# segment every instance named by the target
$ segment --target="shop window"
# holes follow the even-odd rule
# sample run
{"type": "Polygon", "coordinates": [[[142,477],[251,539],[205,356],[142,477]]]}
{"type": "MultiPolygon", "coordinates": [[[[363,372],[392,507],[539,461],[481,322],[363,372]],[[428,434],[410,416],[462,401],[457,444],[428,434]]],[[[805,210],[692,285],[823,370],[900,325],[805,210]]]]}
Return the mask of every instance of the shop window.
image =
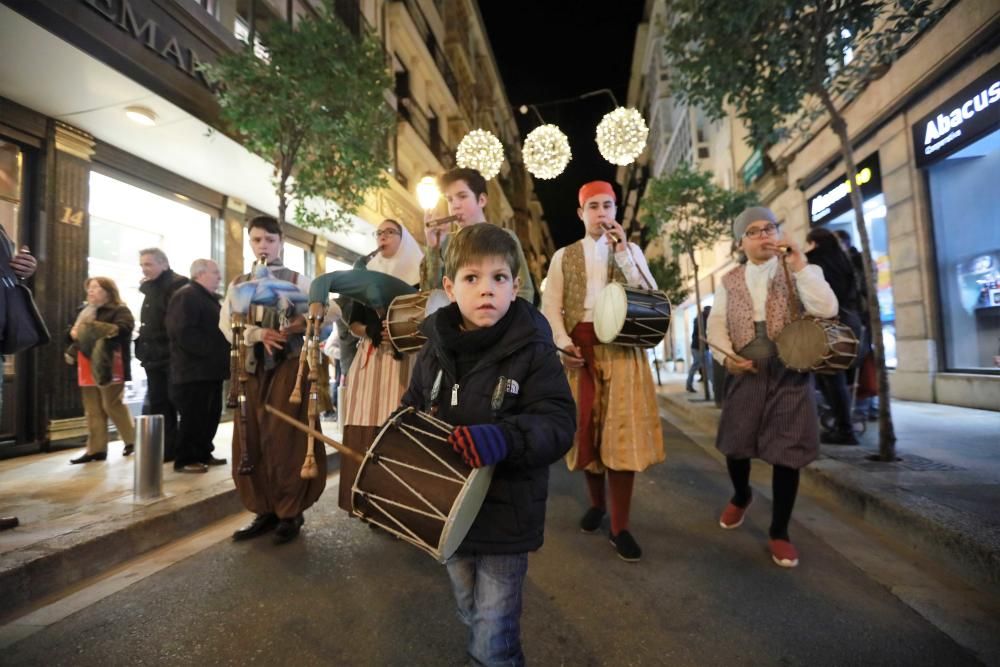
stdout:
{"type": "MultiPolygon", "coordinates": [[[[108,276],[117,284],[121,296],[135,317],[137,335],[143,295],[138,289],[142,276],[139,266],[139,250],[157,246],[167,254],[172,270],[187,277],[192,261],[201,258],[212,258],[212,231],[214,216],[178,201],[160,196],[97,172],[91,172],[89,213],[90,217],[88,276],[108,276]]],[[[145,397],[145,373],[138,360],[133,357],[131,370],[132,380],[126,387],[126,402],[135,413],[145,397]]],[[[82,302],[85,295],[81,285],[79,293],[72,296],[82,302]]]]}
{"type": "Polygon", "coordinates": [[[1000,191],[997,187],[997,176],[1000,172],[1000,131],[996,131],[927,169],[936,248],[946,367],[951,370],[991,370],[1000,372],[1000,191]]]}
{"type": "MultiPolygon", "coordinates": [[[[0,224],[7,235],[16,245],[19,237],[19,222],[22,186],[23,154],[19,147],[13,144],[0,141],[0,224]]],[[[14,416],[18,399],[14,390],[13,380],[16,373],[16,355],[7,355],[3,360],[0,382],[4,384],[0,389],[3,393],[2,410],[0,414],[0,436],[15,436],[14,416]]]]}
{"type": "MultiPolygon", "coordinates": [[[[883,331],[887,367],[895,368],[897,364],[895,318],[886,218],[886,207],[883,194],[879,194],[864,200],[864,216],[876,272],[876,288],[883,331]]],[[[854,212],[852,208],[823,225],[834,232],[844,230],[850,235],[853,247],[860,250],[861,244],[855,221],[854,212]]]]}

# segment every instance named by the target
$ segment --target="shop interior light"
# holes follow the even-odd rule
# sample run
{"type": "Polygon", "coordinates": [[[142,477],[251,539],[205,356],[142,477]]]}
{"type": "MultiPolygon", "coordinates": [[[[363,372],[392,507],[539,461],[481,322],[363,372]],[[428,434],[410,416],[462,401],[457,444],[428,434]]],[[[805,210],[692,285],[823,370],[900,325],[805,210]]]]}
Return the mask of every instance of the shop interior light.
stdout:
{"type": "Polygon", "coordinates": [[[422,177],[416,186],[416,194],[419,204],[425,211],[434,209],[437,205],[441,194],[435,178],[429,174],[422,177]]]}
{"type": "Polygon", "coordinates": [[[130,120],[140,125],[147,126],[154,126],[157,121],[157,116],[155,112],[147,107],[139,105],[133,105],[125,108],[125,114],[130,120]]]}

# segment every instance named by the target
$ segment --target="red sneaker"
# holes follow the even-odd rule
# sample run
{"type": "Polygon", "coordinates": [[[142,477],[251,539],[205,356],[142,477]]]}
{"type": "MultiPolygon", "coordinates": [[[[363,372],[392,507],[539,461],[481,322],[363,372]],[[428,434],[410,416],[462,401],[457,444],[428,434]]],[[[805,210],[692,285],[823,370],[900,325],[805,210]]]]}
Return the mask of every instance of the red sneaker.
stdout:
{"type": "Polygon", "coordinates": [[[797,550],[792,543],[786,540],[772,539],[769,542],[769,548],[772,556],[772,560],[779,566],[787,568],[795,568],[799,563],[799,556],[797,550]]]}
{"type": "Polygon", "coordinates": [[[743,522],[748,509],[752,504],[753,500],[752,496],[746,507],[741,508],[729,502],[721,515],[719,523],[723,529],[734,529],[739,527],[743,522]]]}

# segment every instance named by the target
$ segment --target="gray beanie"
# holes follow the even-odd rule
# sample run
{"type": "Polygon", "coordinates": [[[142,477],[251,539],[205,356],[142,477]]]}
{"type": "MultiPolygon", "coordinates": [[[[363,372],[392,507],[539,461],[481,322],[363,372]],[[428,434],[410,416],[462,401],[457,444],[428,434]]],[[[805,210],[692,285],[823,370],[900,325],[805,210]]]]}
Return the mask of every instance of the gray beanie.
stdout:
{"type": "Polygon", "coordinates": [[[778,224],[777,220],[773,212],[769,208],[758,206],[746,208],[735,220],[733,224],[733,236],[735,241],[739,243],[749,225],[757,221],[764,220],[776,225],[778,224]]]}

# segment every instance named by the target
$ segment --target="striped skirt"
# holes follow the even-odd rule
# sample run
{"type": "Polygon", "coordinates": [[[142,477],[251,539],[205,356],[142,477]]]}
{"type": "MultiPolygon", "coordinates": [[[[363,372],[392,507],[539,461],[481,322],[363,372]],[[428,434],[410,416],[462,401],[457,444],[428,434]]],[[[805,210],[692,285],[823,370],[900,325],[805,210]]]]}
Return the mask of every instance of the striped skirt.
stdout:
{"type": "Polygon", "coordinates": [[[417,354],[405,354],[400,361],[393,357],[391,346],[386,340],[376,349],[371,340],[366,337],[361,339],[347,378],[347,384],[344,398],[345,410],[343,426],[380,426],[398,406],[408,386],[417,354]]]}
{"type": "Polygon", "coordinates": [[[753,374],[731,375],[727,377],[725,396],[716,442],[717,449],[727,457],[738,459],[759,458],[770,464],[800,469],[817,458],[819,449],[818,420],[811,374],[801,373],[788,369],[774,356],[754,361],[759,372],[753,374]]]}

